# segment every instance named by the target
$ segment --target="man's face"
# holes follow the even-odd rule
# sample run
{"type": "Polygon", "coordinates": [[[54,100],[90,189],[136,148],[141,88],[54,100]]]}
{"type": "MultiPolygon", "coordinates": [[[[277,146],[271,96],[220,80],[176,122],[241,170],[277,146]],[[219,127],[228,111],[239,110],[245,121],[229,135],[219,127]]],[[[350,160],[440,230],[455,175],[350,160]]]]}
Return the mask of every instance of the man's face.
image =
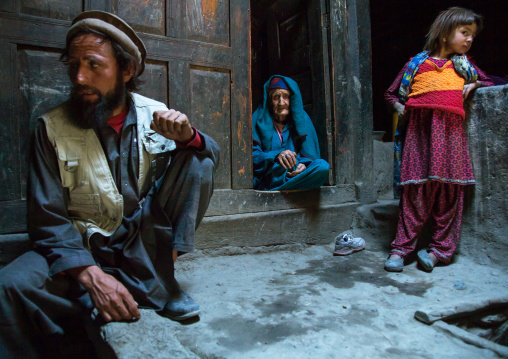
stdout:
{"type": "Polygon", "coordinates": [[[125,101],[126,95],[125,82],[129,80],[130,76],[125,77],[120,70],[110,42],[99,36],[91,34],[83,34],[75,37],[70,44],[68,54],[69,77],[73,85],[71,96],[71,109],[74,113],[75,124],[82,128],[101,127],[125,101]]]}
{"type": "Polygon", "coordinates": [[[271,92],[272,107],[273,113],[275,117],[285,117],[289,115],[290,97],[290,91],[283,89],[276,89],[271,92]]]}
{"type": "Polygon", "coordinates": [[[111,44],[107,41],[100,37],[92,34],[86,34],[84,35],[79,35],[73,39],[69,46],[69,56],[68,60],[70,80],[77,90],[77,94],[86,102],[93,104],[98,102],[101,95],[104,96],[112,92],[116,85],[119,70],[111,44]]]}

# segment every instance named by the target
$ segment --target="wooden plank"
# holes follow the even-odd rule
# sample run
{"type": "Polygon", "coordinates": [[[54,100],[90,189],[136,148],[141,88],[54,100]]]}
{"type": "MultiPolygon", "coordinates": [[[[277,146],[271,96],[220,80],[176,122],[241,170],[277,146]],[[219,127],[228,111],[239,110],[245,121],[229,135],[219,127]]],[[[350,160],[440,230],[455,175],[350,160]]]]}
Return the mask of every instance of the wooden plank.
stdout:
{"type": "Polygon", "coordinates": [[[359,196],[366,202],[375,200],[373,183],[372,112],[372,94],[370,77],[370,41],[368,1],[347,0],[349,1],[332,1],[331,9],[330,29],[331,33],[333,74],[333,91],[335,99],[335,134],[336,156],[335,167],[340,169],[336,174],[336,183],[358,183],[360,190],[359,196]],[[367,28],[360,31],[363,26],[367,28]]]}
{"type": "Polygon", "coordinates": [[[452,302],[448,301],[445,303],[432,303],[428,304],[423,308],[415,312],[415,318],[420,321],[426,324],[431,324],[436,321],[441,320],[448,320],[461,317],[469,316],[487,309],[498,307],[503,307],[508,305],[508,291],[505,289],[501,289],[496,293],[481,293],[457,297],[452,302]]]}
{"type": "Polygon", "coordinates": [[[145,96],[164,103],[168,106],[168,66],[167,62],[152,61],[148,60],[146,63],[145,70],[140,78],[143,82],[139,91],[139,93],[145,96]]]}
{"type": "MultiPolygon", "coordinates": [[[[193,41],[184,40],[149,34],[139,34],[148,50],[147,58],[155,60],[166,61],[169,59],[178,59],[186,61],[191,61],[195,64],[205,66],[221,68],[229,68],[232,61],[232,56],[231,49],[220,45],[200,43],[199,46],[193,41]]],[[[0,38],[16,43],[39,46],[45,46],[56,48],[63,49],[65,45],[65,39],[70,23],[65,21],[41,18],[36,19],[13,15],[6,13],[0,13],[0,38]],[[46,36],[49,32],[53,35],[50,37],[46,36]]]]}
{"type": "Polygon", "coordinates": [[[350,183],[354,183],[353,174],[353,150],[351,146],[352,139],[349,132],[348,121],[351,118],[348,104],[350,99],[348,84],[350,80],[348,76],[349,67],[348,64],[350,60],[348,56],[349,39],[347,35],[348,23],[349,18],[348,13],[347,1],[332,1],[330,5],[330,18],[331,56],[332,71],[332,88],[334,108],[334,120],[335,128],[334,137],[336,150],[335,155],[334,167],[341,170],[336,172],[335,183],[339,184],[350,183]]]}
{"type": "Polygon", "coordinates": [[[361,125],[356,128],[359,130],[356,152],[357,161],[355,178],[360,179],[365,183],[373,183],[374,179],[373,162],[374,155],[373,150],[373,113],[372,78],[372,61],[370,15],[370,11],[369,0],[356,0],[358,24],[357,28],[358,32],[359,74],[359,80],[361,87],[359,108],[361,125]]]}
{"type": "Polygon", "coordinates": [[[234,56],[231,61],[232,62],[231,91],[231,120],[232,140],[231,144],[232,182],[232,189],[252,188],[253,183],[252,162],[252,129],[251,116],[252,112],[251,105],[251,78],[250,74],[251,66],[250,25],[250,17],[249,2],[244,0],[235,0],[231,2],[231,16],[232,52],[234,56]]]}
{"type": "Polygon", "coordinates": [[[185,0],[186,37],[187,39],[199,41],[205,43],[211,43],[229,46],[230,42],[229,24],[230,18],[229,9],[230,11],[230,4],[229,0],[185,0]]]}
{"type": "Polygon", "coordinates": [[[12,201],[5,201],[1,202],[0,209],[0,234],[18,233],[22,233],[27,231],[26,219],[26,213],[27,213],[25,200],[16,200],[12,201]]]}
{"type": "Polygon", "coordinates": [[[20,13],[41,17],[65,20],[71,20],[81,12],[83,11],[83,0],[20,0],[20,13]]]}
{"type": "Polygon", "coordinates": [[[321,158],[325,159],[329,163],[331,168],[328,183],[334,184],[333,175],[333,161],[331,155],[331,146],[333,142],[332,138],[329,133],[331,121],[331,103],[332,97],[330,96],[329,85],[330,79],[328,69],[328,42],[327,33],[328,29],[323,27],[322,14],[326,13],[326,5],[324,0],[311,0],[308,5],[309,48],[311,56],[309,65],[311,83],[307,84],[310,88],[312,108],[311,116],[319,141],[321,158]]]}
{"type": "Polygon", "coordinates": [[[216,171],[215,184],[215,189],[231,188],[231,151],[230,153],[231,143],[230,82],[230,74],[227,72],[222,72],[207,68],[201,68],[191,67],[190,78],[191,107],[192,109],[191,116],[194,126],[213,137],[221,149],[220,163],[216,171]]]}
{"type": "Polygon", "coordinates": [[[71,88],[71,84],[67,74],[67,67],[59,61],[59,53],[48,49],[34,48],[19,48],[17,55],[17,60],[19,84],[19,120],[20,124],[18,132],[20,147],[20,174],[22,193],[22,199],[26,196],[26,186],[28,167],[28,155],[30,140],[30,132],[36,127],[38,117],[66,100],[71,88]]]}
{"type": "Polygon", "coordinates": [[[335,205],[356,201],[356,190],[354,185],[342,185],[340,186],[321,187],[317,189],[301,191],[258,191],[246,189],[242,190],[235,190],[219,189],[215,191],[207,211],[204,217],[219,216],[246,213],[256,213],[277,210],[308,208],[317,208],[321,206],[335,205]]]}
{"type": "Polygon", "coordinates": [[[165,21],[166,15],[165,0],[114,0],[111,2],[112,8],[112,12],[119,16],[133,27],[136,31],[160,35],[165,35],[166,26],[165,21]]]}
{"type": "Polygon", "coordinates": [[[196,249],[206,249],[234,247],[252,247],[301,243],[322,245],[331,243],[338,234],[350,229],[354,213],[359,204],[358,201],[339,205],[323,206],[310,210],[306,209],[293,209],[272,211],[260,213],[237,214],[227,216],[205,217],[201,223],[196,233],[196,249]]]}
{"type": "Polygon", "coordinates": [[[70,23],[66,21],[44,18],[32,18],[4,13],[0,13],[0,37],[11,42],[19,44],[26,44],[59,48],[65,47],[65,39],[70,23]]]}
{"type": "Polygon", "coordinates": [[[433,324],[433,327],[445,333],[453,336],[460,339],[466,343],[473,345],[479,348],[484,348],[494,352],[501,357],[508,357],[508,348],[505,346],[486,339],[453,325],[448,324],[440,321],[433,324]]]}
{"type": "Polygon", "coordinates": [[[12,200],[19,199],[21,188],[19,181],[19,159],[18,155],[19,147],[17,132],[18,127],[17,118],[14,114],[16,78],[16,70],[14,58],[16,49],[15,45],[4,42],[0,42],[0,75],[0,114],[0,155],[0,181],[3,189],[0,193],[0,201],[12,200]]]}
{"type": "MultiPolygon", "coordinates": [[[[333,130],[334,126],[333,121],[333,100],[332,102],[333,96],[331,91],[329,57],[329,46],[330,10],[328,9],[328,0],[315,0],[317,5],[320,10],[320,17],[321,23],[319,27],[321,34],[321,46],[322,56],[321,60],[322,64],[322,71],[324,80],[322,89],[323,91],[323,98],[325,110],[324,115],[325,115],[324,134],[320,132],[320,139],[325,139],[326,151],[321,146],[322,158],[326,159],[330,165],[329,179],[328,180],[329,184],[336,184],[335,180],[337,168],[333,165],[334,163],[335,149],[333,137],[333,130]]],[[[313,67],[321,68],[321,67],[313,63],[313,67]]],[[[311,45],[312,50],[314,45],[311,45]]],[[[311,42],[312,44],[316,42],[311,42]]]]}

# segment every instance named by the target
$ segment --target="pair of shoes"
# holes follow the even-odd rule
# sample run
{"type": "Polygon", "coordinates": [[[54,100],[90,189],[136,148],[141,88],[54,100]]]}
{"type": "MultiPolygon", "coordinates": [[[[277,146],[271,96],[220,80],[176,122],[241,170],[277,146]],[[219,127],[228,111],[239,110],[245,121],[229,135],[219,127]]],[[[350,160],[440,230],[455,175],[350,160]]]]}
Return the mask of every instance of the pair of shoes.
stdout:
{"type": "Polygon", "coordinates": [[[432,271],[434,267],[434,263],[432,259],[426,249],[421,249],[417,254],[418,263],[427,271],[430,272],[432,271]]]}
{"type": "Polygon", "coordinates": [[[195,302],[189,294],[182,290],[178,284],[175,279],[176,287],[173,291],[173,293],[160,314],[173,320],[178,321],[182,321],[196,316],[200,314],[200,309],[199,305],[195,302]]]}
{"type": "Polygon", "coordinates": [[[347,233],[342,236],[337,236],[335,240],[335,247],[333,255],[345,256],[346,255],[363,250],[365,247],[365,239],[358,237],[354,238],[351,234],[347,233]]]}
{"type": "Polygon", "coordinates": [[[386,261],[385,260],[384,268],[386,271],[393,272],[402,272],[404,264],[404,259],[399,257],[400,258],[394,258],[390,255],[386,261]]]}

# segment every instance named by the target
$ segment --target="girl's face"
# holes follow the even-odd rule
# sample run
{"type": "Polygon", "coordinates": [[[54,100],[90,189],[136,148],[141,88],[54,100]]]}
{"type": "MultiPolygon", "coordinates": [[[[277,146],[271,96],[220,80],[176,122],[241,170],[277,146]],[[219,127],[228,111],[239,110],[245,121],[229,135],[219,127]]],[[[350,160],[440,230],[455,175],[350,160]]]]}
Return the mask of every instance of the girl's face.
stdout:
{"type": "Polygon", "coordinates": [[[461,55],[466,53],[471,47],[474,37],[476,33],[477,25],[475,23],[468,25],[459,25],[450,35],[443,44],[444,49],[446,53],[453,54],[457,54],[461,55]]]}

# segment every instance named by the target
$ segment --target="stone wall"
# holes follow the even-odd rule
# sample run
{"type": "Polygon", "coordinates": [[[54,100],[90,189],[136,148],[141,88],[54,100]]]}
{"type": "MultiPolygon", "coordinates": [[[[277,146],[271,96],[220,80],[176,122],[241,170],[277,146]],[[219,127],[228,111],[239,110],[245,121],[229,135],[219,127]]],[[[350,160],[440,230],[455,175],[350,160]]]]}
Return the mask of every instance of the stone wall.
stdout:
{"type": "Polygon", "coordinates": [[[492,262],[503,265],[508,266],[505,255],[508,255],[508,85],[478,89],[471,100],[466,103],[466,131],[468,136],[475,177],[477,182],[475,186],[468,189],[464,212],[460,249],[461,253],[473,256],[482,263],[487,264],[492,262]]]}

